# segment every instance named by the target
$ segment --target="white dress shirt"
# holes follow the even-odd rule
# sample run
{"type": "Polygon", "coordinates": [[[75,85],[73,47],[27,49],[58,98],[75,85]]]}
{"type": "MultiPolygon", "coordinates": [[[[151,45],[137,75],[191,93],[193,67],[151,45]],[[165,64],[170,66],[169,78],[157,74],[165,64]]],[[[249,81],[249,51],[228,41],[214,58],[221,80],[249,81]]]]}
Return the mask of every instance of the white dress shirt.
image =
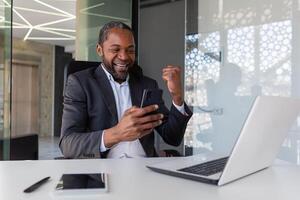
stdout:
{"type": "MultiPolygon", "coordinates": [[[[115,81],[112,76],[105,68],[102,63],[102,67],[109,80],[110,84],[112,88],[115,99],[118,117],[118,122],[121,119],[125,111],[131,107],[132,107],[132,104],[130,92],[128,80],[129,80],[129,74],[127,77],[125,82],[121,83],[121,84],[115,81]]],[[[117,144],[112,147],[111,148],[107,156],[107,158],[127,158],[142,157],[146,157],[145,151],[144,150],[139,140],[140,139],[137,139],[133,141],[124,141],[117,144]]],[[[102,152],[106,151],[107,149],[104,144],[103,140],[105,132],[106,131],[103,131],[100,150],[102,152]]],[[[173,102],[174,106],[183,114],[185,114],[184,105],[180,106],[178,106],[173,102]]]]}

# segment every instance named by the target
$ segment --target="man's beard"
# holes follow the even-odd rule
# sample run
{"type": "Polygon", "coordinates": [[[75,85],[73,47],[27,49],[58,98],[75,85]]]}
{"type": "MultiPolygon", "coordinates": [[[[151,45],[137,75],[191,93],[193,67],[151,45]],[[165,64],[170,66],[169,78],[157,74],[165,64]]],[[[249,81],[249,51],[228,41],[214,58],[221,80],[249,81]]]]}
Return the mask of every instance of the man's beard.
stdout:
{"type": "Polygon", "coordinates": [[[126,69],[127,67],[126,72],[122,73],[118,73],[116,69],[117,66],[116,65],[112,63],[113,64],[109,64],[103,57],[103,63],[106,70],[111,74],[115,81],[120,83],[126,81],[126,79],[128,75],[128,71],[131,66],[132,65],[127,65],[126,67],[126,69]]]}

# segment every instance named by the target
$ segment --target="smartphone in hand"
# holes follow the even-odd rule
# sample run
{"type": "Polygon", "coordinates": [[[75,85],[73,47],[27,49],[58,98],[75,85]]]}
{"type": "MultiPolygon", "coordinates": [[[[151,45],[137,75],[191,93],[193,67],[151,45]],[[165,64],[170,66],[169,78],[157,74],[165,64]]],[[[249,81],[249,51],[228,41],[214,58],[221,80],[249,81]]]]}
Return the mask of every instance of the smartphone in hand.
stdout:
{"type": "MultiPolygon", "coordinates": [[[[154,105],[155,104],[159,106],[159,107],[159,109],[164,109],[160,107],[160,106],[164,106],[163,104],[162,95],[163,91],[160,89],[144,89],[142,98],[140,108],[145,107],[150,105],[154,105]]],[[[156,114],[162,111],[163,110],[158,111],[158,110],[152,112],[147,114],[147,115],[156,114]]],[[[163,120],[164,122],[167,118],[167,117],[164,112],[164,116],[163,120]]]]}
{"type": "Polygon", "coordinates": [[[162,98],[162,90],[160,89],[144,89],[142,98],[140,108],[145,107],[151,105],[157,104],[159,106],[161,104],[162,98]]]}

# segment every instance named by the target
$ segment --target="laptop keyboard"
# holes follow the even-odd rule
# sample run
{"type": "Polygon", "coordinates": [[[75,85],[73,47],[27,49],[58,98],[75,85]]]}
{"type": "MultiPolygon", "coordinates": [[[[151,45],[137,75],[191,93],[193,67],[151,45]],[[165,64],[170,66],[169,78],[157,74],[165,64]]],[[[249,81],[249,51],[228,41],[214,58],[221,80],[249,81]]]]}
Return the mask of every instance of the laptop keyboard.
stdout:
{"type": "Polygon", "coordinates": [[[180,171],[200,175],[209,176],[216,173],[220,172],[223,170],[228,159],[228,157],[224,157],[219,159],[203,163],[195,165],[181,169],[177,170],[180,171]]]}

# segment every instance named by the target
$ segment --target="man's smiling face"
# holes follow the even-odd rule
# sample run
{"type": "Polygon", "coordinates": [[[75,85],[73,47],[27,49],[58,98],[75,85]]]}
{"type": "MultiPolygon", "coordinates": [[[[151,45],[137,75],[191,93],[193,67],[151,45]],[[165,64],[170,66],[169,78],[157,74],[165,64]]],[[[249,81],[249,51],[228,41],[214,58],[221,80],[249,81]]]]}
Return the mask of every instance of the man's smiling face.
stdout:
{"type": "Polygon", "coordinates": [[[117,28],[113,28],[109,30],[107,38],[102,45],[98,44],[97,47],[97,52],[102,58],[103,63],[108,72],[114,77],[115,81],[121,83],[125,81],[128,74],[128,69],[133,66],[135,59],[135,48],[134,39],[132,34],[129,30],[117,28]]]}

